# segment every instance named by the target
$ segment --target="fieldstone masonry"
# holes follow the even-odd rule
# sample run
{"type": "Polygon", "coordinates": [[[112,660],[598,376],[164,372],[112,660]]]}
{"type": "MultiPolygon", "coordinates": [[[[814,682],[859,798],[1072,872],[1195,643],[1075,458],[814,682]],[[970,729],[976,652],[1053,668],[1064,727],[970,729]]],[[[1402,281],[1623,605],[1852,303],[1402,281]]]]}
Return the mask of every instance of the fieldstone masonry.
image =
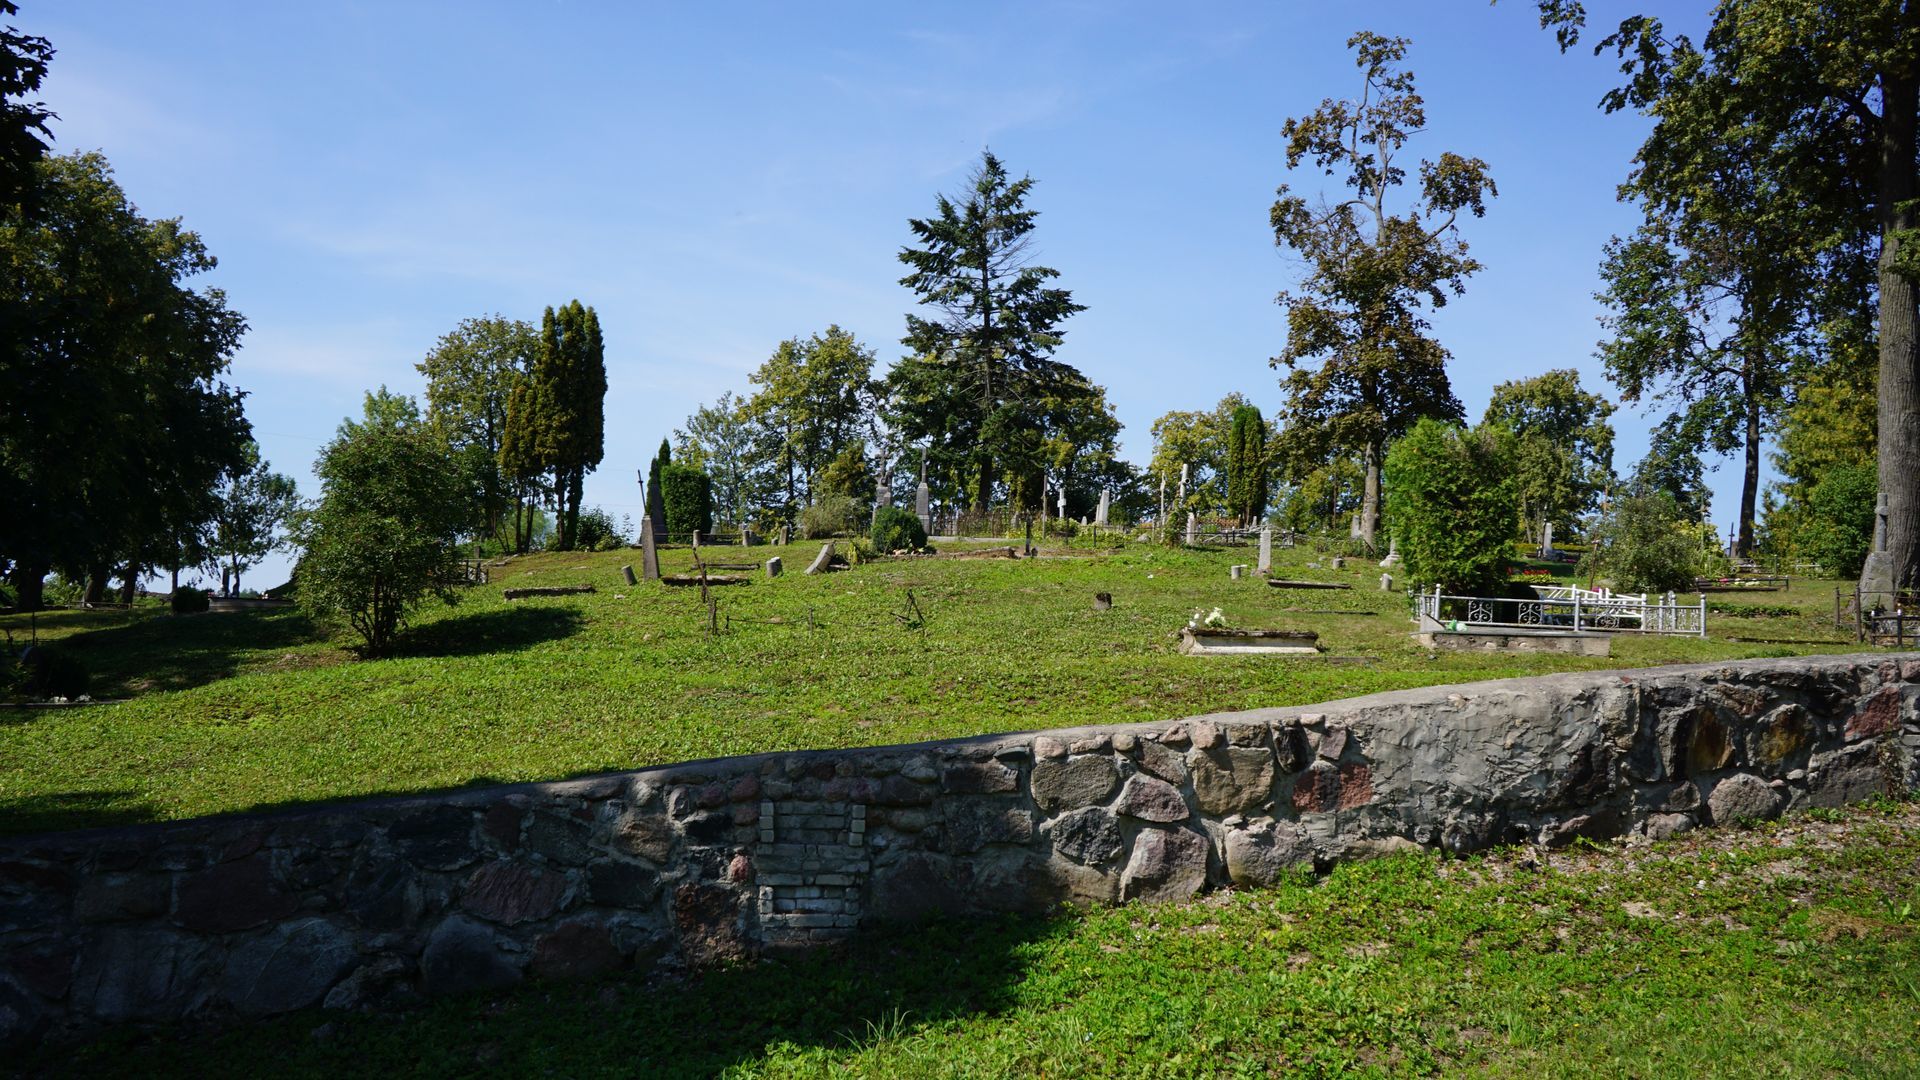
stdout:
{"type": "Polygon", "coordinates": [[[304,1008],[393,1009],[436,995],[637,968],[688,969],[841,939],[869,921],[1093,903],[1183,900],[1215,885],[1267,885],[1289,869],[1412,849],[1464,853],[1503,843],[1565,844],[1579,837],[1666,837],[1693,828],[1913,790],[1920,784],[1920,657],[1873,654],[1575,674],[1388,693],[1317,706],[1222,714],[1165,723],[983,737],[917,745],[720,759],[570,781],[77,833],[0,839],[0,1041],[15,1045],[119,1024],[260,1017],[304,1008]]]}

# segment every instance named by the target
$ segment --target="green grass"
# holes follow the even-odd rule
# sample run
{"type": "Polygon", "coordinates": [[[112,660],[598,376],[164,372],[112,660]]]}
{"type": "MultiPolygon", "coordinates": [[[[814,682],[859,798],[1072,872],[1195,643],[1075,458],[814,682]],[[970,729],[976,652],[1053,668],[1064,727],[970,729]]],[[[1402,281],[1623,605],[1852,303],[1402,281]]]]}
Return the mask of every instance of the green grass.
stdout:
{"type": "MultiPolygon", "coordinates": [[[[484,782],[546,779],[744,752],[889,743],[1063,725],[1157,720],[1220,710],[1301,704],[1388,689],[1538,673],[1850,649],[1831,628],[1832,583],[1802,583],[1765,599],[1801,615],[1712,616],[1713,640],[1621,636],[1610,661],[1543,655],[1431,654],[1411,641],[1404,596],[1377,590],[1380,569],[1364,559],[1332,572],[1307,548],[1276,552],[1276,573],[1351,582],[1352,591],[1287,591],[1227,578],[1230,562],[1253,562],[1253,549],[1193,553],[1143,544],[1061,558],[879,562],[816,578],[799,574],[818,545],[751,549],[752,560],[783,554],[786,576],[719,590],[721,632],[708,636],[696,589],[623,585],[617,569],[638,552],[541,555],[512,561],[455,607],[426,609],[394,658],[363,662],[295,611],[169,616],[159,611],[50,613],[33,620],[41,637],[86,659],[98,697],[127,697],[125,703],[87,708],[0,710],[0,834],[181,817],[484,782]],[[1220,606],[1234,625],[1315,629],[1329,652],[1315,659],[1188,657],[1176,652],[1176,632],[1195,609],[1220,606]],[[594,595],[503,601],[504,585],[595,583],[594,595]],[[1727,635],[1834,641],[1833,646],[1728,642],[1727,635]],[[910,589],[925,620],[918,630],[902,625],[910,589]],[[1113,611],[1092,610],[1094,592],[1112,593],[1113,611]]],[[[0,617],[16,643],[29,635],[28,616],[0,617]]],[[[687,570],[692,556],[684,549],[663,553],[667,572],[687,570]]]]}
{"type": "Polygon", "coordinates": [[[1342,867],[1317,884],[1307,879],[1178,906],[1132,906],[1068,915],[873,931],[846,949],[677,981],[646,983],[636,976],[443,1001],[406,1017],[307,1013],[215,1037],[179,1031],[146,1037],[129,1034],[22,1063],[28,1071],[121,1075],[133,1059],[143,1074],[209,1076],[462,1075],[485,1067],[512,1076],[1296,1076],[1465,1074],[1504,1077],[1902,1077],[1920,1070],[1920,806],[1889,804],[1687,837],[1651,848],[1589,848],[1546,855],[1521,849],[1448,863],[1417,856],[1342,867]]]}

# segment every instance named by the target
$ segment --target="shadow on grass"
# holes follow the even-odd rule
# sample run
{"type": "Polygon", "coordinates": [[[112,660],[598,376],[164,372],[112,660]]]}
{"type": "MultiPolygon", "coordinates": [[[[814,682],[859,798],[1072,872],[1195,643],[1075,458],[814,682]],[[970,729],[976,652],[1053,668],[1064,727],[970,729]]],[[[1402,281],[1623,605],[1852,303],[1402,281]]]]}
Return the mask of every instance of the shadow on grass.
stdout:
{"type": "Polygon", "coordinates": [[[397,657],[453,657],[515,652],[570,636],[579,631],[584,621],[577,609],[561,607],[520,607],[492,610],[445,618],[411,628],[397,640],[393,655],[397,657]]]}
{"type": "Polygon", "coordinates": [[[151,803],[138,792],[123,790],[56,792],[0,800],[0,834],[28,834],[135,824],[157,820],[158,816],[151,803]]]}
{"type": "Polygon", "coordinates": [[[752,1065],[777,1047],[783,1060],[812,1050],[851,1051],[883,1040],[894,1041],[950,1019],[998,1015],[1019,1007],[1018,990],[1037,942],[1072,929],[1068,922],[1025,915],[868,929],[846,946],[650,986],[631,973],[586,983],[530,984],[507,993],[456,997],[414,1012],[380,1015],[309,1012],[211,1037],[177,1032],[123,1033],[37,1061],[32,1068],[65,1074],[90,1074],[135,1051],[147,1075],[322,1076],[343,1074],[462,1075],[479,1067],[503,1075],[711,1076],[752,1065]],[[324,1022],[325,1040],[308,1036],[324,1022]]]}
{"type": "Polygon", "coordinates": [[[324,642],[328,636],[300,611],[249,610],[181,616],[154,614],[115,627],[77,632],[52,644],[52,648],[79,658],[93,675],[90,691],[94,697],[118,697],[159,690],[183,690],[234,676],[251,662],[265,661],[267,654],[324,642]]]}

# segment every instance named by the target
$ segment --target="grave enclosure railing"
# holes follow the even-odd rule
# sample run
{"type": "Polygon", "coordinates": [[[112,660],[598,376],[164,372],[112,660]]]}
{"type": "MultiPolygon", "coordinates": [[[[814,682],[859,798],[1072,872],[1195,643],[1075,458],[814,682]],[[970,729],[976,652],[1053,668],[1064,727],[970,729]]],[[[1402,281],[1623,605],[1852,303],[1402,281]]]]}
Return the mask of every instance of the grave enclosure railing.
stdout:
{"type": "Polygon", "coordinates": [[[1473,630],[1481,628],[1706,636],[1706,599],[1702,595],[1697,603],[1681,603],[1672,592],[1660,597],[1615,594],[1564,587],[1541,588],[1534,599],[1445,595],[1437,585],[1431,591],[1414,594],[1416,616],[1423,629],[1473,630]]]}

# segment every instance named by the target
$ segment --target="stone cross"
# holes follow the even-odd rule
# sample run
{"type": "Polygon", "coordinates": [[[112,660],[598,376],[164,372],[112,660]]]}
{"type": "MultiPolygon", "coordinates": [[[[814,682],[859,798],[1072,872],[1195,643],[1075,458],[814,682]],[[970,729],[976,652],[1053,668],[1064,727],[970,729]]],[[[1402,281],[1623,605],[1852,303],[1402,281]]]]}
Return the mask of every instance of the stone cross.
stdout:
{"type": "Polygon", "coordinates": [[[1397,566],[1401,560],[1397,548],[1397,537],[1390,535],[1389,540],[1389,551],[1386,556],[1379,564],[1382,568],[1397,566]]]}
{"type": "Polygon", "coordinates": [[[892,496],[891,485],[887,476],[876,477],[876,505],[882,507],[890,507],[892,503],[892,496]]]}
{"type": "Polygon", "coordinates": [[[1093,523],[1098,526],[1105,526],[1109,524],[1110,504],[1110,489],[1103,487],[1098,505],[1095,514],[1093,523]]]}
{"type": "Polygon", "coordinates": [[[641,545],[643,552],[643,579],[647,581],[659,581],[660,575],[653,524],[649,515],[643,515],[640,526],[641,545]]]}
{"type": "Polygon", "coordinates": [[[1271,572],[1272,539],[1272,531],[1270,526],[1263,526],[1260,533],[1257,571],[1262,574],[1267,574],[1271,572]]]}

